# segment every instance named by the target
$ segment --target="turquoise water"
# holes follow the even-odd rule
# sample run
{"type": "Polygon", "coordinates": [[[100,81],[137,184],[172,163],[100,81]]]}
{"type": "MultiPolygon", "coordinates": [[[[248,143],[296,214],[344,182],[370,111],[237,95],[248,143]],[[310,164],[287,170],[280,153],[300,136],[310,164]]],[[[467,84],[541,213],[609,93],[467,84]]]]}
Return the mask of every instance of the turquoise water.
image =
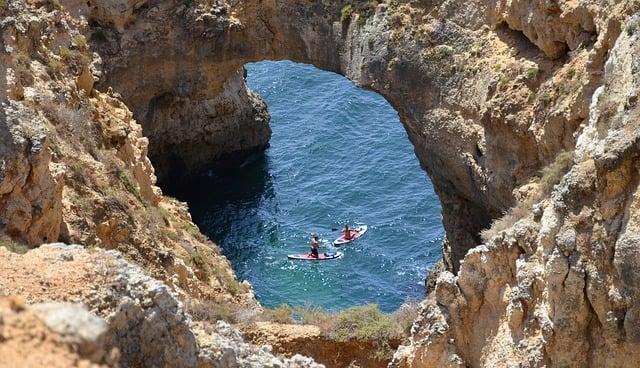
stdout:
{"type": "Polygon", "coordinates": [[[238,276],[251,282],[260,302],[267,306],[312,304],[335,310],[368,303],[378,303],[384,311],[394,311],[404,300],[421,298],[424,293],[424,279],[427,271],[439,256],[443,230],[440,218],[440,204],[426,175],[420,168],[410,143],[395,111],[380,95],[358,88],[339,75],[321,71],[311,66],[285,62],[262,62],[247,65],[249,86],[266,100],[271,114],[273,134],[270,148],[254,161],[237,170],[217,173],[176,195],[189,203],[194,220],[205,234],[222,247],[238,276]],[[340,235],[332,230],[345,222],[369,224],[369,232],[356,242],[341,248],[345,255],[339,260],[316,262],[286,260],[287,254],[309,252],[309,234],[315,232],[328,242],[340,235]]]}

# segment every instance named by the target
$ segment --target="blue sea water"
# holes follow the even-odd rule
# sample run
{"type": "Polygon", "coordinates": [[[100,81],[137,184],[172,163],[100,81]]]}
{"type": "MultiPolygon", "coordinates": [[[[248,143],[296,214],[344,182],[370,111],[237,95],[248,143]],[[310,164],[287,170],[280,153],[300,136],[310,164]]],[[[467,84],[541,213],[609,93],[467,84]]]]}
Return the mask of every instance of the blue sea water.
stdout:
{"type": "MultiPolygon", "coordinates": [[[[420,299],[424,293],[424,279],[428,270],[440,256],[440,243],[444,234],[441,222],[439,201],[426,174],[420,168],[412,147],[394,109],[378,94],[358,88],[341,76],[319,70],[311,66],[282,61],[247,64],[249,86],[266,100],[271,114],[273,134],[270,148],[256,160],[240,169],[219,173],[178,195],[189,203],[194,220],[205,234],[220,246],[240,279],[250,280],[261,304],[272,307],[285,303],[292,305],[319,305],[332,310],[375,302],[385,311],[392,311],[408,299],[420,299]],[[337,260],[318,262],[287,260],[287,254],[309,252],[309,234],[316,232],[329,243],[341,234],[336,229],[346,222],[368,224],[369,232],[360,239],[340,249],[345,256],[337,260]]],[[[333,251],[332,246],[320,250],[333,251]]]]}

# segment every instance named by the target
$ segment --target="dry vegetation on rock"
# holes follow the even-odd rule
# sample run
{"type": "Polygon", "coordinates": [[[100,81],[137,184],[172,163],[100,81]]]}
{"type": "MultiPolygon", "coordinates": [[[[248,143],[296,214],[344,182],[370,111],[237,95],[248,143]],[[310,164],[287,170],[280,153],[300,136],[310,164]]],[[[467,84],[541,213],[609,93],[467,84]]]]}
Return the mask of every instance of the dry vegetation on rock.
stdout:
{"type": "MultiPolygon", "coordinates": [[[[623,366],[640,359],[638,255],[638,104],[639,4],[634,1],[407,1],[209,1],[168,4],[141,1],[122,8],[118,3],[96,2],[0,0],[2,42],[0,103],[0,245],[2,294],[21,294],[29,302],[67,299],[91,305],[114,328],[125,326],[124,338],[113,335],[124,366],[133,361],[157,366],[170,359],[178,365],[280,365],[290,367],[317,366],[307,358],[282,359],[242,341],[238,331],[217,319],[247,320],[257,313],[237,313],[256,306],[250,287],[237,281],[227,261],[193,224],[185,204],[163,195],[155,185],[155,170],[163,179],[175,171],[197,172],[216,159],[232,156],[240,161],[267,146],[270,134],[266,105],[245,87],[240,68],[247,62],[265,59],[292,59],[342,73],[362,86],[380,92],[398,111],[422,166],[426,169],[441,200],[446,238],[443,243],[444,266],[430,295],[422,302],[408,343],[396,352],[393,367],[484,366],[623,366]],[[81,243],[96,253],[47,246],[22,254],[29,247],[56,240],[81,243]],[[190,302],[188,309],[207,329],[192,325],[176,295],[190,302]],[[137,313],[118,314],[114,299],[121,309],[137,313]],[[153,78],[140,77],[147,70],[153,70],[153,78]]],[[[321,343],[318,353],[330,366],[366,359],[362,366],[379,366],[387,361],[366,355],[380,347],[354,339],[384,340],[402,333],[393,323],[401,317],[384,315],[370,305],[335,314],[313,309],[281,308],[265,312],[262,318],[295,324],[283,325],[261,320],[245,335],[289,354],[321,343]],[[319,325],[302,324],[305,318],[319,325]]],[[[2,323],[23,317],[53,345],[54,355],[78,362],[77,352],[26,312],[5,308],[2,300],[2,323]]],[[[15,352],[11,339],[2,339],[0,348],[15,352]]]]}
{"type": "Polygon", "coordinates": [[[533,206],[550,194],[554,186],[558,184],[574,163],[574,152],[563,151],[557,156],[553,162],[546,166],[540,171],[539,175],[532,178],[530,184],[525,188],[526,192],[522,194],[522,198],[500,218],[493,221],[490,227],[481,232],[481,236],[484,242],[488,242],[495,236],[501,232],[512,227],[518,221],[532,214],[533,206]]]}

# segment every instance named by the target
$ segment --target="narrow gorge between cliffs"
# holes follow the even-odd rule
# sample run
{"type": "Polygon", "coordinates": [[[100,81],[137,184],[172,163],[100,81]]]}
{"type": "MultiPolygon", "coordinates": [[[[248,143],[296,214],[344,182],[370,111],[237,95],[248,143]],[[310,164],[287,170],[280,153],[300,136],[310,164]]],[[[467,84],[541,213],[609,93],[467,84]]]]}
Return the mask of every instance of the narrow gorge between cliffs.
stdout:
{"type": "MultiPolygon", "coordinates": [[[[297,305],[318,305],[331,311],[374,302],[387,312],[395,310],[406,300],[420,300],[424,294],[424,280],[428,271],[440,256],[440,245],[443,235],[439,201],[426,174],[421,170],[397,114],[384,98],[375,93],[358,88],[342,76],[307,65],[283,61],[247,64],[247,85],[265,99],[272,117],[271,124],[273,131],[270,149],[237,168],[212,172],[209,176],[186,182],[170,193],[188,202],[192,216],[202,231],[221,247],[240,279],[250,280],[260,302],[269,308],[284,304],[297,305]],[[340,234],[335,230],[345,224],[368,223],[370,231],[363,239],[340,249],[346,255],[337,261],[317,263],[286,260],[286,254],[308,252],[309,233],[316,232],[328,243],[340,234]]],[[[329,244],[323,250],[331,251],[329,244]]]]}

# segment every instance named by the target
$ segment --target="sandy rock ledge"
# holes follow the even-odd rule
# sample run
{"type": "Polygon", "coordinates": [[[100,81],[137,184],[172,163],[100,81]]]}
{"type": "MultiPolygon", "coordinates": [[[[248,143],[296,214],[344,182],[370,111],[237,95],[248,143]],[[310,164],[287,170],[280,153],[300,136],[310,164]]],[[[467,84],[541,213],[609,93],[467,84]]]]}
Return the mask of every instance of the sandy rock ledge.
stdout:
{"type": "MultiPolygon", "coordinates": [[[[287,359],[273,355],[269,346],[257,346],[245,343],[237,330],[224,322],[218,322],[215,328],[204,330],[195,325],[175,293],[161,282],[149,276],[139,267],[131,264],[119,252],[99,249],[87,250],[80,246],[57,243],[43,245],[22,255],[9,252],[6,248],[0,247],[0,293],[6,295],[19,295],[20,299],[0,299],[0,313],[3,323],[13,320],[5,318],[5,314],[40,321],[43,330],[47,326],[57,348],[56,356],[101,364],[127,367],[144,366],[173,367],[296,367],[323,367],[309,358],[298,356],[287,359]],[[10,300],[24,300],[35,305],[21,317],[25,303],[10,300]]],[[[10,360],[29,366],[34,358],[28,349],[16,349],[10,360]]],[[[0,351],[11,350],[13,340],[5,338],[0,341],[0,351]]],[[[38,339],[38,334],[22,334],[20,339],[38,339]]],[[[34,349],[48,349],[34,341],[34,349]]],[[[5,337],[6,326],[0,332],[5,337]]]]}

